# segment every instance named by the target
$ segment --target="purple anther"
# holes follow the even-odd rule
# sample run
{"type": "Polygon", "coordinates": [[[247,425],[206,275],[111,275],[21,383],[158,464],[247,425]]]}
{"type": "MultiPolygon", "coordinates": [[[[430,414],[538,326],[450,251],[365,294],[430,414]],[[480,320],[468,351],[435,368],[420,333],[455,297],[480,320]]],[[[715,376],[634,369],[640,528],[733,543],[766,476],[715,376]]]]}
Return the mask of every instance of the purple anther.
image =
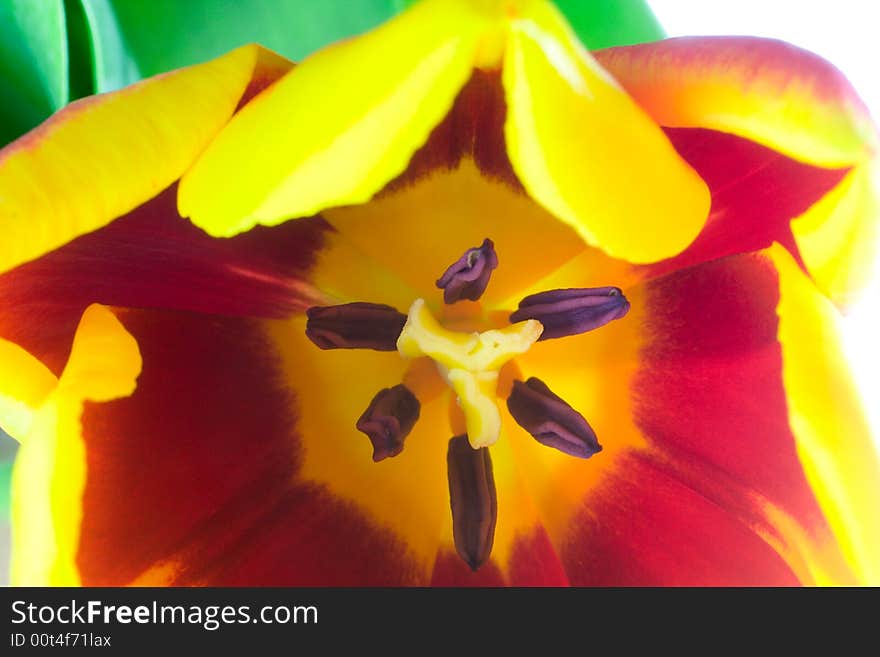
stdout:
{"type": "Polygon", "coordinates": [[[454,544],[459,555],[474,572],[487,561],[492,550],[497,514],[497,500],[492,465],[488,448],[472,449],[466,434],[452,438],[449,442],[447,455],[448,477],[453,526],[454,544]]]}
{"type": "Polygon", "coordinates": [[[450,265],[440,278],[436,282],[437,287],[444,290],[444,303],[452,304],[462,299],[476,301],[481,297],[488,285],[491,273],[498,265],[498,260],[492,240],[486,238],[480,247],[468,249],[457,261],[450,265]]]}
{"type": "Polygon", "coordinates": [[[356,423],[356,428],[368,436],[373,447],[373,462],[379,462],[385,458],[395,456],[402,452],[405,439],[417,422],[420,412],[420,403],[413,393],[402,383],[391,388],[384,389],[375,395],[369,406],[356,423]]]}
{"type": "Polygon", "coordinates": [[[626,315],[631,306],[618,287],[600,287],[598,288],[577,288],[552,290],[531,295],[520,301],[518,308],[509,318],[512,323],[533,319],[539,320],[545,328],[539,340],[559,338],[588,332],[626,315]]]}
{"type": "Polygon", "coordinates": [[[369,349],[381,351],[395,351],[397,340],[408,318],[391,306],[361,302],[324,307],[314,306],[307,310],[306,336],[321,349],[369,349]]]}
{"type": "Polygon", "coordinates": [[[556,395],[539,379],[533,377],[524,382],[515,380],[507,404],[510,413],[517,423],[542,444],[579,458],[589,458],[602,449],[593,430],[583,416],[562,399],[556,395]]]}

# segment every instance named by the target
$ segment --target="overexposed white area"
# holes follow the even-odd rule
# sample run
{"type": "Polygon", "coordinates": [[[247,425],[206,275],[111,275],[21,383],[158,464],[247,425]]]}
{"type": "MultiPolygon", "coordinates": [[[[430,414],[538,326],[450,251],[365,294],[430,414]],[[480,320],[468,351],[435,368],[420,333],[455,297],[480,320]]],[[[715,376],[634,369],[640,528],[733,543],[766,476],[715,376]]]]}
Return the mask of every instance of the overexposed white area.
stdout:
{"type": "MultiPolygon", "coordinates": [[[[869,107],[875,120],[880,119],[880,1],[875,0],[650,0],[650,6],[669,36],[738,34],[778,38],[812,51],[828,60],[844,73],[869,107]]],[[[875,442],[880,450],[880,321],[880,266],[865,295],[843,320],[844,344],[872,426],[875,442]]]]}

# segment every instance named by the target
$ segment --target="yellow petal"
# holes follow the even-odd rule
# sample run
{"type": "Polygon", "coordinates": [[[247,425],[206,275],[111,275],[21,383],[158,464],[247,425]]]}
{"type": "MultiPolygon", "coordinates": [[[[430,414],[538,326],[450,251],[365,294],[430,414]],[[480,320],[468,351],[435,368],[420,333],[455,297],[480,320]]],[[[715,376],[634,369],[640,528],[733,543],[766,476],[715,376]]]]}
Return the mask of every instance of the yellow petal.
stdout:
{"type": "Polygon", "coordinates": [[[520,19],[511,21],[511,35],[505,55],[503,78],[509,109],[505,132],[511,163],[530,195],[560,219],[573,227],[585,241],[616,257],[636,262],[653,262],[679,253],[696,237],[707,217],[711,197],[703,181],[677,154],[658,126],[645,114],[581,46],[561,16],[550,4],[538,3],[520,19]]]}
{"type": "Polygon", "coordinates": [[[82,234],[96,229],[138,206],[178,179],[233,113],[253,77],[261,67],[282,67],[280,58],[255,46],[245,46],[213,61],[152,78],[117,92],[88,98],[70,105],[38,128],[0,151],[0,217],[5,231],[0,251],[0,271],[4,271],[49,251],[82,234]]]}
{"type": "Polygon", "coordinates": [[[768,251],[779,273],[780,299],[777,311],[780,319],[778,337],[782,347],[783,377],[789,412],[790,425],[796,438],[798,454],[809,482],[850,566],[863,584],[880,585],[880,515],[876,512],[880,496],[880,465],[854,385],[848,374],[837,325],[839,314],[799,269],[788,252],[777,244],[768,251]]]}
{"type": "Polygon", "coordinates": [[[16,344],[0,338],[0,426],[13,438],[20,441],[26,436],[32,423],[34,414],[57,384],[57,379],[47,367],[34,357],[16,344]]]}
{"type": "Polygon", "coordinates": [[[411,156],[445,115],[471,71],[480,35],[490,18],[466,1],[427,0],[364,36],[333,45],[308,58],[236,116],[184,178],[179,193],[179,212],[214,236],[230,236],[258,224],[274,225],[290,218],[310,215],[328,207],[364,202],[405,168],[411,156]]]}
{"type": "Polygon", "coordinates": [[[82,514],[82,499],[87,473],[85,446],[82,438],[80,420],[85,401],[106,401],[131,394],[142,365],[136,342],[111,312],[103,306],[92,305],[84,312],[75,336],[70,358],[58,385],[35,415],[28,434],[22,442],[13,467],[11,513],[13,532],[11,580],[14,585],[78,585],[80,580],[75,561],[82,514]]]}
{"type": "Polygon", "coordinates": [[[854,301],[871,278],[877,247],[877,230],[880,205],[878,198],[880,183],[875,165],[863,164],[850,171],[842,182],[805,213],[791,222],[791,228],[801,255],[818,287],[839,306],[845,307],[854,301]]]}

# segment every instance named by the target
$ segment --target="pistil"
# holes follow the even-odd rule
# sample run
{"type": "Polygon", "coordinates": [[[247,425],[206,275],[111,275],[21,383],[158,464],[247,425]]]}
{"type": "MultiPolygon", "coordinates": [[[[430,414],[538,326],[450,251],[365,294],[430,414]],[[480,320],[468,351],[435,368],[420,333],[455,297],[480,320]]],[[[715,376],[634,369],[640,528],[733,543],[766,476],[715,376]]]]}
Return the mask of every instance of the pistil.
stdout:
{"type": "Polygon", "coordinates": [[[412,305],[405,325],[397,342],[399,352],[406,358],[428,356],[437,363],[438,370],[456,393],[465,416],[468,438],[475,449],[493,444],[500,435],[501,422],[496,393],[498,372],[505,363],[528,350],[540,336],[543,329],[539,322],[530,320],[499,329],[468,333],[455,332],[442,327],[432,315],[422,299],[417,299],[412,305]]]}

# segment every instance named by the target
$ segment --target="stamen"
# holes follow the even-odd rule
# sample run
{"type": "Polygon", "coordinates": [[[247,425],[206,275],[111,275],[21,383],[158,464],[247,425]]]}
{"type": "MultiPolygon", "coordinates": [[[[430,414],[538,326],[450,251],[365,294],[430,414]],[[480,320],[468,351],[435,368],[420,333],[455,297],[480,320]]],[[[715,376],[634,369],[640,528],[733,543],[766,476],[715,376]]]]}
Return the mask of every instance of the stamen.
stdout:
{"type": "Polygon", "coordinates": [[[598,288],[581,288],[552,290],[531,295],[520,301],[518,308],[510,317],[510,322],[519,322],[529,319],[537,319],[545,328],[539,340],[564,337],[588,332],[626,315],[631,306],[618,287],[600,287],[598,288]]]}
{"type": "Polygon", "coordinates": [[[492,550],[497,514],[497,500],[492,465],[488,448],[472,449],[466,434],[452,438],[449,442],[447,456],[449,490],[453,524],[453,535],[456,551],[474,572],[487,561],[492,550]]]}
{"type": "Polygon", "coordinates": [[[575,457],[588,458],[602,450],[595,433],[583,416],[562,399],[556,395],[539,379],[533,377],[524,382],[514,381],[512,393],[506,402],[511,415],[517,423],[541,443],[575,457]]]}
{"type": "Polygon", "coordinates": [[[491,273],[499,264],[492,240],[486,238],[480,247],[469,249],[455,262],[450,266],[436,282],[437,287],[444,290],[444,303],[452,304],[463,299],[476,301],[481,297],[488,285],[491,273]]]}
{"type": "Polygon", "coordinates": [[[355,349],[359,348],[383,351],[393,351],[397,349],[397,340],[406,322],[407,317],[389,305],[361,302],[322,307],[316,306],[307,309],[306,336],[321,349],[355,349]]]}
{"type": "Polygon", "coordinates": [[[388,457],[394,457],[402,452],[405,439],[417,422],[420,412],[420,403],[413,393],[402,383],[391,388],[386,388],[377,393],[366,410],[357,422],[356,428],[368,436],[373,447],[373,461],[378,462],[388,457]]]}

